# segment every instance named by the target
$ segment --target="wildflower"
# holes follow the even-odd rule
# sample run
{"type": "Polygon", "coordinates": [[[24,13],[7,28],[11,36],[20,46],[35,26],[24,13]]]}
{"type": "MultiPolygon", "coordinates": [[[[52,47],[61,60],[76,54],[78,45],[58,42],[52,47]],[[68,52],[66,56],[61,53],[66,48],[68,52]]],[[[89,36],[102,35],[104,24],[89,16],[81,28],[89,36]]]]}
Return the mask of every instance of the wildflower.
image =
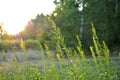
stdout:
{"type": "Polygon", "coordinates": [[[23,39],[21,37],[20,44],[21,49],[25,49],[25,45],[23,39]]]}
{"type": "Polygon", "coordinates": [[[60,60],[61,59],[59,54],[56,54],[58,60],[60,60]]]}

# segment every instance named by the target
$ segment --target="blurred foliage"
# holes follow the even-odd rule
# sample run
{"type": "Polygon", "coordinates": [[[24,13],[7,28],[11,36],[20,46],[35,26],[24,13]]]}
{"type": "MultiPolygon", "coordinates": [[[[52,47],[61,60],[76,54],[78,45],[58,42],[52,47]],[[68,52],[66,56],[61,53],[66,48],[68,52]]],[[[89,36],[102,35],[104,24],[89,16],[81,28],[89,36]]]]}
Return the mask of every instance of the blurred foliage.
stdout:
{"type": "Polygon", "coordinates": [[[65,41],[68,45],[72,44],[70,42],[76,43],[75,37],[77,33],[77,35],[83,35],[80,37],[82,42],[83,42],[83,48],[84,46],[87,50],[88,49],[90,48],[86,46],[89,46],[94,43],[92,43],[92,35],[91,31],[90,22],[94,22],[93,23],[98,34],[99,39],[101,40],[105,40],[110,48],[114,48],[115,46],[119,46],[120,42],[120,35],[119,37],[120,29],[120,10],[120,1],[118,0],[54,0],[56,7],[55,11],[52,13],[51,17],[55,22],[58,28],[59,26],[61,30],[63,35],[65,36],[65,41]],[[80,31],[82,26],[82,29],[83,27],[82,34],[80,31]]]}
{"type": "Polygon", "coordinates": [[[29,40],[26,40],[24,41],[25,45],[26,48],[29,49],[39,49],[38,43],[39,44],[37,40],[27,39],[29,40]]]}
{"type": "Polygon", "coordinates": [[[20,48],[19,45],[19,41],[15,40],[2,40],[4,41],[0,41],[0,50],[15,50],[20,48]]]}
{"type": "Polygon", "coordinates": [[[21,32],[21,35],[24,40],[31,39],[36,39],[40,37],[42,38],[45,33],[46,35],[46,32],[49,32],[49,28],[50,26],[48,20],[47,22],[47,17],[42,14],[38,15],[40,14],[38,14],[35,19],[31,19],[25,27],[24,31],[21,32]]]}
{"type": "Polygon", "coordinates": [[[74,48],[78,43],[76,37],[77,34],[78,36],[82,42],[84,48],[89,51],[89,46],[93,44],[92,39],[92,35],[90,23],[91,21],[95,26],[95,28],[100,41],[105,40],[105,41],[108,45],[108,47],[113,49],[114,48],[120,46],[120,35],[119,37],[120,31],[119,32],[120,28],[120,0],[54,0],[54,2],[56,6],[55,10],[49,15],[38,14],[35,19],[31,19],[25,27],[25,29],[18,34],[14,35],[8,35],[5,31],[4,34],[1,34],[2,40],[13,40],[11,39],[20,40],[21,38],[26,42],[26,46],[29,47],[33,47],[33,45],[36,49],[37,39],[40,45],[41,44],[47,44],[51,49],[55,49],[55,42],[59,42],[60,44],[60,40],[58,41],[57,41],[58,39],[54,37],[56,36],[60,33],[64,38],[64,42],[66,45],[66,47],[69,47],[74,48]],[[49,23],[48,17],[50,17],[53,21],[55,25],[56,28],[54,28],[53,30],[53,24],[52,26],[50,21],[49,23]],[[55,31],[54,29],[55,29],[57,30],[55,31]],[[31,45],[29,44],[30,42],[31,44],[31,45]]]}
{"type": "MultiPolygon", "coordinates": [[[[20,44],[21,46],[20,41],[21,40],[2,40],[4,41],[0,41],[0,51],[9,50],[21,50],[20,44]]],[[[37,40],[27,39],[29,40],[25,40],[24,42],[24,46],[22,45],[24,47],[27,49],[39,49],[38,43],[39,44],[37,40]]],[[[23,44],[23,43],[22,42],[22,44],[23,44]]]]}

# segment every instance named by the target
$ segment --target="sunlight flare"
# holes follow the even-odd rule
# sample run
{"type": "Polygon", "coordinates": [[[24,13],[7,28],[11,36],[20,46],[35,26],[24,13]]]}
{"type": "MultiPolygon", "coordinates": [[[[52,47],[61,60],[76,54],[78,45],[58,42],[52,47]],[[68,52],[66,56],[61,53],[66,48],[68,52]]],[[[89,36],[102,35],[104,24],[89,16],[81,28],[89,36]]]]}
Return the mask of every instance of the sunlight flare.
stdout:
{"type": "Polygon", "coordinates": [[[41,14],[42,13],[46,15],[46,14],[50,14],[53,10],[54,12],[55,6],[53,2],[53,0],[0,0],[0,23],[1,21],[4,25],[3,26],[5,30],[6,30],[8,34],[16,34],[20,32],[20,31],[24,29],[25,26],[30,19],[34,19],[35,18],[37,14],[41,14]]]}

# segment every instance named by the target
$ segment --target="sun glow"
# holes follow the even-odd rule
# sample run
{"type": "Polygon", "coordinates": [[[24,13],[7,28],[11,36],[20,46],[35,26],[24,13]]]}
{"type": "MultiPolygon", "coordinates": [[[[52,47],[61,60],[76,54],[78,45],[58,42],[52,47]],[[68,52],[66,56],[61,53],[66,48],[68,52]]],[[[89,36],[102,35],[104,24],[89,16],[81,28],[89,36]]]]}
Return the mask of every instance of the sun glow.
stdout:
{"type": "Polygon", "coordinates": [[[28,21],[32,18],[32,19],[36,17],[37,14],[41,14],[41,13],[45,14],[49,14],[55,9],[55,5],[53,3],[54,0],[0,0],[0,22],[4,23],[3,24],[4,29],[8,32],[6,33],[12,34],[16,34],[20,32],[22,30],[23,30],[28,21]]]}
{"type": "Polygon", "coordinates": [[[13,22],[11,21],[12,22],[8,21],[9,22],[5,21],[5,23],[3,25],[4,30],[6,30],[8,34],[16,34],[23,30],[24,30],[25,25],[27,24],[27,19],[26,21],[24,20],[25,21],[21,20],[13,20],[13,22]]]}

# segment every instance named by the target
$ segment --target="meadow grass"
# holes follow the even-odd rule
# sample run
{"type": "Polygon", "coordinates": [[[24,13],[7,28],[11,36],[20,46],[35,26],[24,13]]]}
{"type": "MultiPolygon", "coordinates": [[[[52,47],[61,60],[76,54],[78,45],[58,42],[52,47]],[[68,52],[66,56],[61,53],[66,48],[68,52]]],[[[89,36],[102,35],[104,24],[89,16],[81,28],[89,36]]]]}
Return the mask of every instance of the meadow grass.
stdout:
{"type": "Polygon", "coordinates": [[[60,60],[56,59],[53,59],[53,57],[49,57],[43,56],[42,61],[43,62],[36,61],[32,64],[28,62],[19,63],[19,62],[14,60],[8,63],[1,63],[0,70],[0,80],[119,80],[120,78],[120,73],[118,67],[119,66],[111,61],[110,62],[108,66],[107,63],[108,62],[104,61],[98,62],[98,59],[96,59],[98,63],[96,64],[93,58],[86,59],[86,62],[81,59],[83,58],[79,57],[75,57],[66,59],[67,58],[61,58],[60,60]]]}
{"type": "MultiPolygon", "coordinates": [[[[92,36],[94,45],[90,46],[90,49],[92,57],[88,58],[85,53],[83,48],[82,47],[82,43],[80,40],[79,36],[76,36],[76,37],[78,41],[78,45],[76,45],[76,50],[73,51],[69,46],[69,48],[65,45],[63,37],[62,37],[59,30],[60,29],[57,29],[55,25],[53,25],[55,36],[54,35],[56,49],[56,53],[51,53],[48,46],[45,43],[44,45],[44,49],[43,49],[40,44],[40,50],[44,53],[39,53],[42,54],[46,54],[44,55],[43,55],[41,60],[39,61],[36,60],[33,64],[30,63],[26,54],[25,44],[23,40],[21,38],[21,43],[20,45],[23,52],[24,58],[24,62],[20,63],[16,58],[17,57],[13,55],[11,61],[9,62],[5,62],[5,61],[0,63],[0,80],[120,80],[120,65],[118,63],[114,63],[112,59],[110,57],[110,53],[108,48],[104,41],[101,43],[100,43],[93,25],[92,26],[93,38],[92,36]],[[59,46],[61,46],[61,43],[64,50],[64,52],[63,53],[63,49],[59,46]],[[65,51],[66,55],[64,54],[65,51]],[[55,31],[59,31],[59,32],[57,32],[55,31]],[[97,53],[97,57],[96,55],[97,53]],[[60,41],[61,40],[63,41],[60,41]]],[[[120,60],[120,56],[119,55],[118,60],[120,60]]],[[[50,22],[53,24],[54,24],[52,21],[50,22]]],[[[5,55],[3,58],[4,59],[5,55]]]]}

